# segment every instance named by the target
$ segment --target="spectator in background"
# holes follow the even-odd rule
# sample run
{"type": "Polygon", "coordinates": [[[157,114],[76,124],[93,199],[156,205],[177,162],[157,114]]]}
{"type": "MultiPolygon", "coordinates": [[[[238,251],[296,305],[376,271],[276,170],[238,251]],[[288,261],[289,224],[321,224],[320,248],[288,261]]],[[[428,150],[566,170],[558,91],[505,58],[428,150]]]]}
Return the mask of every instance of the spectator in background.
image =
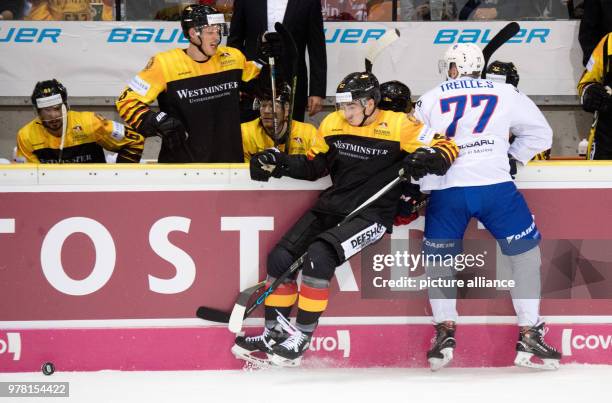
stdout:
{"type": "Polygon", "coordinates": [[[26,19],[39,21],[44,20],[51,20],[82,21],[101,20],[110,21],[114,20],[114,14],[115,0],[73,0],[69,1],[61,0],[33,0],[31,9],[26,19]]]}
{"type": "Polygon", "coordinates": [[[367,0],[321,0],[322,14],[325,21],[368,21],[368,9],[367,0]]]}
{"type": "MultiPolygon", "coordinates": [[[[297,46],[299,60],[298,61],[297,88],[295,96],[294,115],[294,120],[303,121],[306,109],[311,117],[322,109],[323,100],[326,94],[326,82],[327,68],[325,40],[320,0],[235,0],[229,36],[227,42],[229,46],[241,49],[249,60],[256,60],[257,39],[266,31],[274,31],[274,22],[282,22],[292,34],[297,46]],[[306,49],[308,50],[310,72],[306,68],[305,55],[306,49]]],[[[243,116],[247,105],[252,105],[252,100],[243,100],[243,116]]]]}
{"type": "Polygon", "coordinates": [[[18,20],[23,18],[24,11],[25,5],[25,0],[4,0],[0,2],[0,20],[18,20]]]}
{"type": "Polygon", "coordinates": [[[94,112],[78,112],[69,110],[67,92],[64,86],[56,79],[38,82],[35,87],[31,99],[37,113],[38,117],[19,130],[17,137],[17,152],[15,158],[15,162],[46,163],[106,163],[105,150],[117,153],[116,163],[136,163],[140,161],[144,146],[144,138],[133,130],[119,123],[108,120],[94,112]]]}
{"type": "Polygon", "coordinates": [[[233,0],[195,0],[188,2],[166,1],[162,1],[161,6],[156,7],[154,14],[154,18],[158,20],[174,21],[178,21],[184,8],[188,5],[192,4],[196,4],[211,6],[215,7],[219,12],[225,15],[226,21],[230,21],[232,14],[233,0]]]}
{"type": "Polygon", "coordinates": [[[608,0],[584,0],[584,12],[579,31],[579,40],[583,53],[583,65],[586,66],[593,51],[600,40],[607,34],[612,31],[612,1],[608,0]]]}
{"type": "Polygon", "coordinates": [[[515,19],[522,18],[520,8],[521,2],[514,0],[460,0],[457,2],[458,16],[458,20],[492,20],[515,19]]]}
{"type": "Polygon", "coordinates": [[[434,14],[434,20],[457,20],[457,6],[455,0],[432,1],[428,0],[399,0],[399,9],[398,16],[400,21],[421,21],[432,20],[430,10],[433,8],[439,11],[434,14]]]}
{"type": "Polygon", "coordinates": [[[573,19],[582,19],[584,12],[584,1],[582,0],[568,0],[568,6],[570,13],[570,18],[573,19]]]}
{"type": "Polygon", "coordinates": [[[167,3],[165,0],[139,0],[137,1],[128,1],[125,3],[125,7],[124,11],[125,19],[131,21],[146,21],[153,20],[159,10],[165,7],[167,3]]]}
{"type": "Polygon", "coordinates": [[[519,11],[522,18],[531,19],[569,19],[570,12],[569,9],[572,5],[568,3],[568,0],[532,0],[526,1],[524,0],[520,2],[520,7],[519,11]]]}

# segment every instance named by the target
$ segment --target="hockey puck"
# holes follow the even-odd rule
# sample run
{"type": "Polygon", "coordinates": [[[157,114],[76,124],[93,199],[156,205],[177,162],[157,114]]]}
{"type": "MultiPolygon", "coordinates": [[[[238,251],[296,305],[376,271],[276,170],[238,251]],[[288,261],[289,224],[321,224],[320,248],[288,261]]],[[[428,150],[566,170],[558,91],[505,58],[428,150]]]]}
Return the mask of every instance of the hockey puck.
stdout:
{"type": "Polygon", "coordinates": [[[41,369],[42,369],[43,374],[49,376],[47,375],[52,375],[55,371],[55,369],[54,364],[50,362],[47,362],[43,364],[41,369]]]}

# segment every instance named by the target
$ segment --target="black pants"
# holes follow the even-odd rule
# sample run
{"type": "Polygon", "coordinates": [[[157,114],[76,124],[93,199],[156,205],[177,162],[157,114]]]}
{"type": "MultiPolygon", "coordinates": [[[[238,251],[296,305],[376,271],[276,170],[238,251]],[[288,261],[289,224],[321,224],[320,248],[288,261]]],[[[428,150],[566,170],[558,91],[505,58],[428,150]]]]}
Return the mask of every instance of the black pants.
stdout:
{"type": "Polygon", "coordinates": [[[381,224],[361,216],[357,216],[339,226],[342,217],[330,215],[307,211],[283,237],[268,256],[267,267],[267,272],[269,276],[277,278],[285,272],[293,262],[305,252],[309,253],[302,269],[303,275],[324,280],[329,280],[333,277],[336,267],[366,247],[380,240],[386,232],[386,228],[381,224]]]}

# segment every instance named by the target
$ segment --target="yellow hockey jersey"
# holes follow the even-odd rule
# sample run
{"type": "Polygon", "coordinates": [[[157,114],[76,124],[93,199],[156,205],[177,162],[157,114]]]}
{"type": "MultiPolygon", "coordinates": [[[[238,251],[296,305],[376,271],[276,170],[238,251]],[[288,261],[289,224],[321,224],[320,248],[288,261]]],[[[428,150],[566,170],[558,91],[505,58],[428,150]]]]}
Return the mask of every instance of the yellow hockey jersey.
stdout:
{"type": "MultiPolygon", "coordinates": [[[[599,83],[612,88],[612,32],[602,38],[592,53],[585,70],[577,86],[579,94],[582,100],[585,88],[590,84],[595,83],[599,83]]],[[[595,119],[588,136],[587,159],[612,159],[612,114],[608,113],[597,113],[595,119]]]]}
{"type": "Polygon", "coordinates": [[[611,85],[605,81],[612,81],[612,77],[605,77],[610,75],[612,69],[605,65],[606,60],[609,64],[612,59],[612,32],[603,37],[594,50],[591,56],[584,72],[578,84],[578,91],[581,97],[584,89],[589,83],[597,82],[606,85],[611,85]]]}
{"type": "Polygon", "coordinates": [[[25,19],[38,21],[45,20],[88,21],[93,20],[103,20],[108,21],[113,20],[113,6],[101,3],[101,1],[83,0],[34,0],[31,11],[25,19]],[[101,16],[97,14],[101,12],[101,16]]]}
{"type": "MultiPolygon", "coordinates": [[[[333,112],[322,121],[311,149],[307,153],[307,159],[302,172],[297,178],[313,180],[329,172],[333,185],[322,192],[314,210],[329,214],[346,215],[396,177],[405,156],[421,147],[434,147],[442,151],[451,162],[457,158],[458,149],[453,140],[447,139],[411,116],[398,112],[380,110],[375,120],[370,125],[359,127],[351,126],[344,118],[341,112],[333,112]]],[[[391,228],[400,191],[399,186],[382,197],[363,213],[391,228]]]]}
{"type": "Polygon", "coordinates": [[[137,130],[141,128],[143,116],[150,111],[149,104],[158,99],[160,110],[182,121],[189,135],[186,143],[195,161],[186,158],[183,150],[170,150],[163,143],[159,157],[159,162],[243,162],[243,156],[239,108],[239,90],[241,83],[250,81],[259,74],[259,68],[255,63],[248,61],[239,50],[229,47],[219,46],[214,56],[205,62],[196,62],[182,49],[175,49],[156,54],[142,71],[133,78],[116,103],[120,115],[128,124],[137,130]]]}
{"type": "Polygon", "coordinates": [[[117,162],[122,163],[139,163],[144,147],[144,139],[141,135],[119,123],[112,121],[92,112],[84,112],[68,111],[67,128],[60,162],[60,153],[61,137],[52,135],[42,124],[38,117],[19,130],[17,137],[17,155],[16,160],[20,162],[43,163],[106,163],[104,149],[118,153],[117,162]]]}
{"type": "MultiPolygon", "coordinates": [[[[241,124],[244,158],[244,162],[249,162],[251,158],[254,154],[270,148],[275,147],[273,139],[268,136],[260,122],[260,117],[255,120],[241,124]]],[[[317,132],[317,130],[313,125],[292,120],[291,131],[286,143],[276,146],[280,151],[285,152],[288,146],[287,154],[291,155],[301,154],[304,155],[311,147],[317,132]]]]}

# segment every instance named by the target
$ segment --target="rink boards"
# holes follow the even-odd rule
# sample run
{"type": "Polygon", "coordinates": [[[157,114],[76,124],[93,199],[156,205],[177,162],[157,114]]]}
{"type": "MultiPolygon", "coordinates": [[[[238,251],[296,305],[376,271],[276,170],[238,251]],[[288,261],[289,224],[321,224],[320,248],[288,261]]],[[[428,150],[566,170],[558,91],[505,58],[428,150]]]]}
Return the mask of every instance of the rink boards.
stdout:
{"type": "MultiPolygon", "coordinates": [[[[242,165],[190,166],[1,167],[0,175],[0,372],[36,371],[44,361],[52,361],[60,370],[153,370],[228,369],[242,366],[228,353],[234,336],[225,328],[193,317],[200,304],[230,310],[237,291],[263,278],[266,253],[328,184],[326,179],[314,183],[277,179],[265,184],[252,182],[242,165]]],[[[541,234],[553,243],[543,244],[542,280],[544,292],[541,312],[549,324],[547,341],[563,350],[565,362],[612,364],[612,249],[608,246],[612,237],[612,166],[606,163],[536,163],[522,170],[516,180],[529,204],[541,234]]],[[[358,258],[340,267],[332,284],[332,297],[306,361],[311,366],[369,367],[374,366],[419,367],[426,365],[424,354],[432,335],[429,304],[424,293],[396,298],[373,299],[364,294],[364,263],[358,258]]],[[[494,298],[459,300],[460,321],[455,366],[510,366],[517,334],[510,298],[501,289],[494,298]]],[[[395,228],[392,242],[419,247],[423,226],[422,217],[409,226],[395,228]]],[[[468,238],[487,239],[486,231],[474,220],[467,233],[468,238]]],[[[261,325],[260,313],[247,324],[261,325]]]]}

